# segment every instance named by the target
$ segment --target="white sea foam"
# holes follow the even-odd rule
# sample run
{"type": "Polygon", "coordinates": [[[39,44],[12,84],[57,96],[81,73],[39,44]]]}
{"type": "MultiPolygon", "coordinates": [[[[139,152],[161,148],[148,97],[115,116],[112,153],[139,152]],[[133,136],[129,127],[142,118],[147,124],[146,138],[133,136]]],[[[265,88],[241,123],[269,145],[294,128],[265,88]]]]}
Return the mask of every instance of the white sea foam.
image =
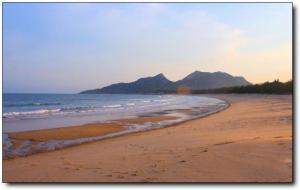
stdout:
{"type": "Polygon", "coordinates": [[[127,103],[126,105],[130,106],[134,106],[136,104],[134,103],[127,103]]]}
{"type": "Polygon", "coordinates": [[[115,104],[117,105],[110,105],[102,106],[105,108],[118,108],[123,106],[119,104],[115,104]]]}
{"type": "Polygon", "coordinates": [[[39,110],[31,111],[17,112],[13,112],[3,113],[3,115],[4,117],[19,116],[34,115],[47,114],[60,112],[62,110],[60,109],[41,109],[39,110]]]}

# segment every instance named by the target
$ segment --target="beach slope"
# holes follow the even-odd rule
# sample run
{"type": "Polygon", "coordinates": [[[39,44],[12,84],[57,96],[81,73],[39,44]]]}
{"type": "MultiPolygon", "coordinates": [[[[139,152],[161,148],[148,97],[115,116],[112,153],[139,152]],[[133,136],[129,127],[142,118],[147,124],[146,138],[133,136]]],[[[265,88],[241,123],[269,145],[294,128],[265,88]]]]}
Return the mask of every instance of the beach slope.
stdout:
{"type": "Polygon", "coordinates": [[[10,182],[292,182],[292,96],[288,95],[207,95],[228,101],[231,105],[228,109],[206,117],[190,121],[167,128],[135,133],[85,144],[51,152],[42,153],[3,161],[3,182],[10,182]]]}

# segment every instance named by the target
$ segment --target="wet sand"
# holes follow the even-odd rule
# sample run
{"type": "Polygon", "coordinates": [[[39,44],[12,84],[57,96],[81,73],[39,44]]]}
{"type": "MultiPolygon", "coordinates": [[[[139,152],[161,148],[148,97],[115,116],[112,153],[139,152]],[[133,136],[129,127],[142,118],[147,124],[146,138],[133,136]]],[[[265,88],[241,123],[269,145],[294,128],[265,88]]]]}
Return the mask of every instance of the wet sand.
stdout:
{"type": "Polygon", "coordinates": [[[169,120],[173,120],[178,119],[178,117],[172,116],[163,115],[161,116],[157,116],[141,117],[135,118],[121,119],[116,121],[119,122],[126,124],[126,123],[129,124],[142,124],[148,122],[157,122],[169,120]]]}
{"type": "Polygon", "coordinates": [[[16,132],[8,133],[8,137],[19,140],[45,141],[52,140],[64,140],[91,137],[99,136],[125,130],[125,128],[123,128],[121,124],[113,123],[96,123],[94,124],[88,124],[80,126],[72,127],[57,128],[40,130],[30,131],[20,132],[16,132]]]}
{"type": "Polygon", "coordinates": [[[3,181],[8,182],[292,182],[292,96],[262,95],[209,95],[217,98],[224,99],[232,104],[229,108],[221,112],[202,118],[193,120],[166,128],[131,134],[84,144],[51,152],[42,153],[3,161],[3,181]]]}
{"type": "Polygon", "coordinates": [[[17,132],[7,133],[9,137],[18,140],[26,140],[39,141],[44,142],[42,141],[57,140],[66,140],[83,138],[100,136],[117,132],[125,130],[124,125],[129,124],[140,124],[148,122],[157,122],[166,120],[170,120],[177,119],[177,117],[169,116],[159,116],[155,117],[148,117],[132,118],[117,120],[111,123],[94,123],[78,126],[48,129],[29,131],[21,132],[17,132]]]}

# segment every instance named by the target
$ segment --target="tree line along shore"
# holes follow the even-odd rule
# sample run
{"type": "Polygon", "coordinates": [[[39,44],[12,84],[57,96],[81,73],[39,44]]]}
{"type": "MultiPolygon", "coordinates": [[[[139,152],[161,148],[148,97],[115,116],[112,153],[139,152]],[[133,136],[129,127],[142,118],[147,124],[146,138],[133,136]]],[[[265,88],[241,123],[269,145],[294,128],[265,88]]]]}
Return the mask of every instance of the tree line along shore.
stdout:
{"type": "Polygon", "coordinates": [[[272,82],[266,82],[259,84],[252,84],[241,86],[226,87],[210,89],[202,89],[198,90],[192,89],[186,86],[180,86],[175,90],[159,90],[155,92],[151,93],[152,94],[293,94],[293,80],[289,80],[288,82],[280,82],[279,80],[275,80],[272,82]]]}
{"type": "Polygon", "coordinates": [[[275,80],[272,82],[267,82],[260,84],[253,84],[244,86],[230,87],[220,88],[216,89],[196,90],[192,90],[191,93],[194,94],[216,93],[235,93],[239,94],[248,93],[252,93],[271,94],[293,94],[293,80],[291,80],[287,82],[280,82],[279,80],[275,80]]]}

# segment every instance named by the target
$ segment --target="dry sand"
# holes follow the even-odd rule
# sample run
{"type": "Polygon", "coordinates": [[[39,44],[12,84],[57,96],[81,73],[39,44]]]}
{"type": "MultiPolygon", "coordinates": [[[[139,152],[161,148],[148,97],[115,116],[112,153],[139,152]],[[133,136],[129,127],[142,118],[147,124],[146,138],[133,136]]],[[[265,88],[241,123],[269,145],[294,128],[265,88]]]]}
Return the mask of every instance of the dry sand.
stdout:
{"type": "Polygon", "coordinates": [[[211,96],[227,100],[231,103],[230,107],[224,111],[203,118],[190,121],[171,127],[127,135],[85,144],[51,152],[42,153],[3,161],[3,182],[292,182],[292,96],[260,95],[211,95],[211,96]]]}

